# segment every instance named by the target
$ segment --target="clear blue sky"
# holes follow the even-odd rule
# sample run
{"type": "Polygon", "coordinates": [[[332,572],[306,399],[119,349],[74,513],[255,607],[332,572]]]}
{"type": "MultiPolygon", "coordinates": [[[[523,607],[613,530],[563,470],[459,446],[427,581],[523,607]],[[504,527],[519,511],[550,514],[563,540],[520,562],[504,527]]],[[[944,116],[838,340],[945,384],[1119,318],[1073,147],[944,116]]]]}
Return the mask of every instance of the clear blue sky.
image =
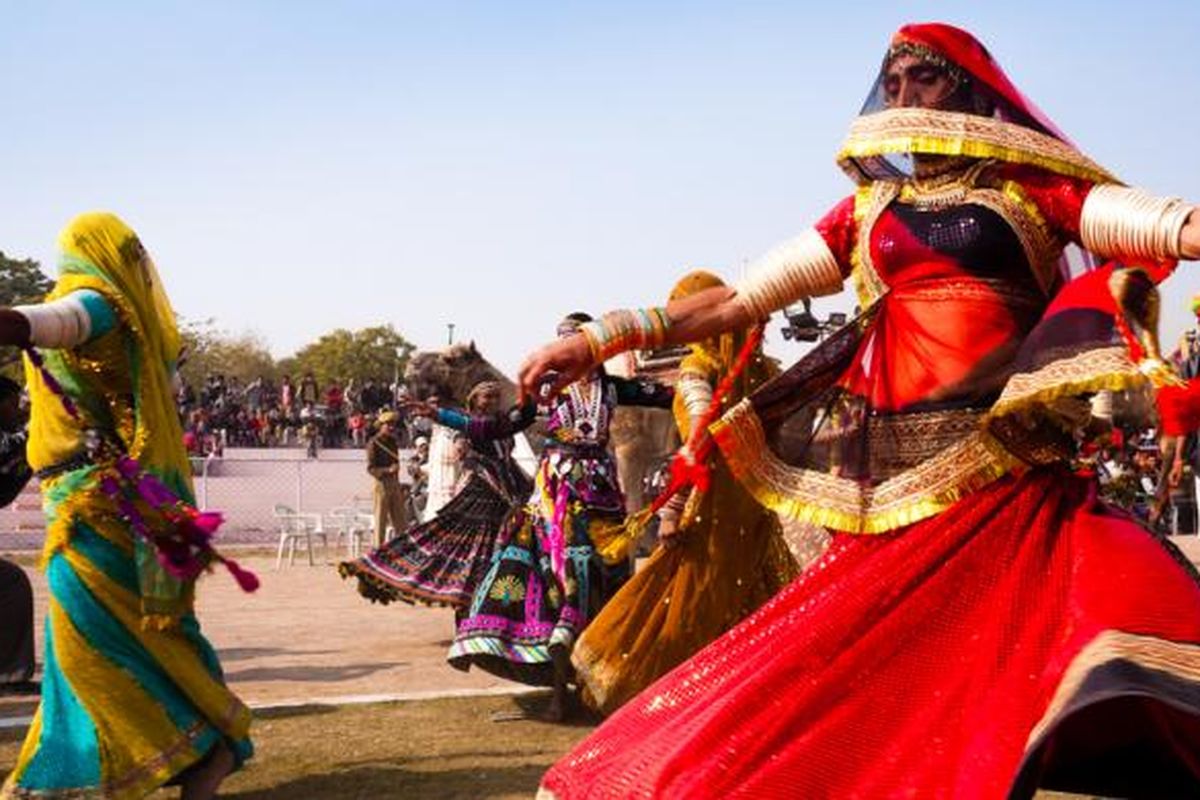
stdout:
{"type": "MultiPolygon", "coordinates": [[[[5,120],[0,158],[0,250],[52,264],[55,232],[76,212],[101,206],[120,213],[142,234],[182,315],[214,319],[227,331],[256,331],[282,356],[331,329],[390,322],[420,347],[443,344],[448,321],[510,373],[528,348],[546,338],[562,312],[657,302],[682,270],[705,265],[735,277],[742,263],[806,225],[851,189],[831,158],[870,85],[891,31],[904,21],[944,20],[965,26],[984,40],[1012,77],[1085,151],[1129,182],[1200,201],[1200,2],[813,3],[483,2],[76,2],[0,1],[0,86],[5,120]]],[[[1200,265],[1184,265],[1168,286],[1166,334],[1175,337],[1186,319],[1186,298],[1200,289],[1200,265]]]]}

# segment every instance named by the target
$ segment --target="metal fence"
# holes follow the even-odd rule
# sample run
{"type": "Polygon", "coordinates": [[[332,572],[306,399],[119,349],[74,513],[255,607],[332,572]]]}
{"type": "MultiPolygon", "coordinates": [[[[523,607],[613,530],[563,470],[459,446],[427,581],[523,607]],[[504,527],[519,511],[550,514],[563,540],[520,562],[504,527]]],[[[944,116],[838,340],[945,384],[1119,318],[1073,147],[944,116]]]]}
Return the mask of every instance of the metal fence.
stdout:
{"type": "MultiPolygon", "coordinates": [[[[296,512],[328,514],[335,509],[354,508],[370,511],[375,481],[366,472],[365,452],[361,449],[323,450],[316,459],[306,458],[304,451],[292,449],[258,450],[227,450],[223,458],[194,459],[193,468],[197,504],[201,509],[221,511],[226,519],[219,536],[224,543],[266,543],[278,538],[278,521],[275,515],[276,505],[296,512]]],[[[39,549],[44,533],[44,518],[36,482],[32,483],[9,507],[0,511],[0,551],[39,549]]],[[[411,451],[400,451],[403,459],[411,458],[411,451]]],[[[401,468],[402,481],[409,472],[401,468]]]]}

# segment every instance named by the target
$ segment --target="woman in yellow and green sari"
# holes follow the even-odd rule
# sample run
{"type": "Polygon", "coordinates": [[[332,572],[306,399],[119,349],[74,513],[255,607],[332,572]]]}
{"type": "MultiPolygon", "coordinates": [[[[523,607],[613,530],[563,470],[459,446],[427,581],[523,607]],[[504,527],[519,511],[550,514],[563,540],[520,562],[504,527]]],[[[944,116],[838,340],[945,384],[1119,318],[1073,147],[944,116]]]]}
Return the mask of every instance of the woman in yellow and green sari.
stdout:
{"type": "MultiPolygon", "coordinates": [[[[181,784],[185,800],[212,798],[221,780],[251,754],[248,708],[226,688],[215,653],[201,633],[193,611],[195,578],[221,557],[207,544],[217,520],[194,510],[189,466],[170,384],[181,342],[171,307],[155,269],[135,233],[111,213],[91,213],[75,218],[60,235],[60,278],[44,304],[0,310],[0,343],[24,346],[31,407],[29,461],[40,477],[48,528],[42,562],[50,592],[41,703],[16,764],[0,792],[0,798],[137,798],[167,783],[181,784]]],[[[253,588],[253,578],[240,573],[244,588],[253,588]]]]}
{"type": "MultiPolygon", "coordinates": [[[[761,506],[733,477],[721,456],[710,455],[711,480],[706,488],[679,493],[659,511],[661,546],[601,611],[577,642],[572,657],[585,704],[607,715],[758,608],[795,577],[799,570],[786,544],[777,514],[761,506]]],[[[691,352],[681,363],[673,410],[682,440],[687,441],[697,420],[707,411],[718,383],[729,373],[746,339],[746,333],[729,333],[690,346],[691,352]]],[[[774,364],[758,349],[725,397],[728,405],[735,404],[775,374],[774,364]]],[[[673,301],[725,284],[713,273],[700,270],[685,275],[675,286],[669,298],[673,301]]]]}

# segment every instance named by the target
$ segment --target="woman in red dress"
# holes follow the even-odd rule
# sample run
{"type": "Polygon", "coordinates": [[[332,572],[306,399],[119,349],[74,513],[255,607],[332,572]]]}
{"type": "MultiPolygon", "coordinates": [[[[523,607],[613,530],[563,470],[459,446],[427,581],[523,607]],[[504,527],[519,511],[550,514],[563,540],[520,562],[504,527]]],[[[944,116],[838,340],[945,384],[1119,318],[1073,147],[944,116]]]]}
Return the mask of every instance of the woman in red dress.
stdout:
{"type": "Polygon", "coordinates": [[[562,382],[620,349],[689,341],[744,327],[805,296],[835,293],[850,278],[865,312],[859,319],[725,416],[711,431],[732,469],[759,500],[781,514],[831,529],[830,550],[761,610],[640,694],[549,771],[541,789],[546,797],[1000,798],[1029,796],[1040,786],[1109,795],[1200,796],[1200,579],[1172,546],[1096,500],[1094,483],[1069,472],[1073,428],[1086,422],[1086,395],[1102,389],[1141,389],[1171,380],[1154,344],[1155,282],[1177,258],[1200,258],[1200,215],[1179,201],[1130,189],[1078,151],[1008,80],[981,44],[963,30],[936,24],[905,26],[892,41],[875,86],[838,159],[860,188],[811,229],[772,251],[737,289],[714,289],[662,309],[611,313],[576,337],[539,350],[522,369],[522,389],[532,392],[549,373],[562,382]],[[1063,248],[1075,243],[1098,257],[1120,259],[1070,281],[1063,248]]]}

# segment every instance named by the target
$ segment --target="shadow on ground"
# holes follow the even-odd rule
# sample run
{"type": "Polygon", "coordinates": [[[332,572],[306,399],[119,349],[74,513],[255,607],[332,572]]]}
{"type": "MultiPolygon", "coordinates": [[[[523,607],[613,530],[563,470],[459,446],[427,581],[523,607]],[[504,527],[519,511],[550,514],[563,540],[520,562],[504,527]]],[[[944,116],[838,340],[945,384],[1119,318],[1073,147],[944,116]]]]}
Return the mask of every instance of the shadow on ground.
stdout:
{"type": "Polygon", "coordinates": [[[296,656],[327,655],[335,652],[331,650],[296,650],[278,647],[233,647],[219,649],[218,654],[221,661],[226,662],[283,655],[296,656]]]}
{"type": "MultiPolygon", "coordinates": [[[[598,725],[604,718],[584,706],[577,696],[570,695],[567,705],[568,715],[566,719],[553,723],[557,727],[590,729],[598,725]]],[[[530,722],[542,719],[551,702],[551,694],[548,692],[514,696],[509,699],[530,722]]]]}
{"type": "Polygon", "coordinates": [[[357,664],[341,666],[307,666],[303,665],[271,667],[255,667],[225,673],[227,683],[245,682],[285,681],[331,683],[358,679],[394,667],[409,666],[409,662],[382,662],[367,664],[357,664]]]}
{"type": "Polygon", "coordinates": [[[320,798],[330,800],[370,797],[382,798],[421,797],[470,800],[474,798],[532,797],[546,768],[546,764],[531,764],[481,768],[448,769],[435,771],[413,771],[397,765],[371,764],[333,770],[330,774],[305,776],[268,788],[223,793],[222,797],[239,800],[267,800],[279,798],[320,798]]]}

